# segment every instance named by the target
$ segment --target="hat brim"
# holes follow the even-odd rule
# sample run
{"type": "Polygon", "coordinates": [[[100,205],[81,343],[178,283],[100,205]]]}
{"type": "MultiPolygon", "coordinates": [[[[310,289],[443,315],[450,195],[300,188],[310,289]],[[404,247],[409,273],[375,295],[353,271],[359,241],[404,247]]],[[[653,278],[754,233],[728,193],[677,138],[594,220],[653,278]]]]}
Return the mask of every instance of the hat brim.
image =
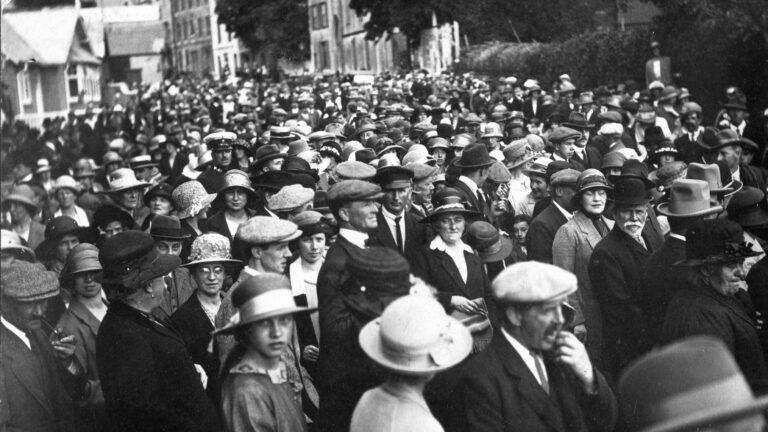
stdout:
{"type": "Polygon", "coordinates": [[[109,194],[121,192],[132,189],[141,189],[146,188],[151,186],[151,184],[146,182],[138,181],[135,183],[131,184],[115,189],[110,189],[106,192],[109,194]]]}
{"type": "MultiPolygon", "coordinates": [[[[579,124],[573,123],[565,122],[560,125],[562,126],[580,130],[591,129],[595,127],[597,125],[590,123],[583,124],[579,124]]],[[[592,103],[594,102],[589,102],[592,103]]]]}
{"type": "MultiPolygon", "coordinates": [[[[199,211],[212,203],[216,198],[218,194],[214,193],[215,194],[209,194],[203,199],[199,208],[197,211],[199,211]]],[[[181,220],[192,216],[188,209],[177,210],[177,217],[181,220]]]]}
{"type": "Polygon", "coordinates": [[[13,254],[17,259],[19,259],[32,263],[36,262],[36,256],[34,251],[30,248],[26,246],[19,245],[17,246],[6,246],[1,249],[0,248],[0,252],[13,254]]]}
{"type": "Polygon", "coordinates": [[[35,250],[35,254],[39,259],[44,260],[48,258],[59,241],[66,235],[73,235],[77,237],[81,243],[92,243],[95,237],[95,233],[91,227],[78,227],[77,229],[67,232],[59,234],[52,238],[44,240],[43,242],[39,244],[35,250]]]}
{"type": "Polygon", "coordinates": [[[483,216],[478,212],[473,210],[467,209],[448,209],[443,211],[438,210],[422,219],[420,222],[423,223],[431,223],[436,221],[438,217],[447,214],[461,214],[467,217],[478,217],[483,216]]]}
{"type": "Polygon", "coordinates": [[[287,153],[272,153],[274,154],[267,155],[255,161],[251,165],[252,169],[261,167],[264,164],[275,159],[279,158],[284,159],[289,156],[287,153]]]}
{"type": "Polygon", "coordinates": [[[395,362],[387,357],[380,335],[380,318],[370,322],[364,326],[360,332],[359,341],[361,348],[374,362],[387,369],[401,374],[412,375],[420,375],[429,374],[446,370],[456,365],[469,355],[472,349],[472,338],[470,332],[455,318],[447,317],[449,324],[446,330],[445,338],[453,341],[445,350],[441,350],[441,365],[433,362],[431,366],[425,367],[406,366],[395,362]]]}
{"type": "Polygon", "coordinates": [[[508,257],[511,253],[513,249],[513,244],[512,240],[505,236],[500,236],[501,248],[497,251],[493,253],[488,254],[481,252],[483,251],[478,250],[478,255],[480,259],[483,263],[491,263],[501,261],[508,257]]]}
{"type": "Polygon", "coordinates": [[[763,396],[755,399],[751,404],[735,408],[733,407],[722,407],[708,408],[706,410],[683,416],[676,416],[662,422],[651,425],[638,431],[639,432],[668,432],[696,430],[703,426],[712,427],[730,421],[760,413],[768,408],[768,396],[763,396]]]}
{"type": "Polygon", "coordinates": [[[166,275],[182,264],[179,256],[162,254],[163,255],[158,255],[157,259],[152,263],[149,269],[142,271],[138,280],[138,284],[142,284],[162,276],[166,275]]]}
{"type": "Polygon", "coordinates": [[[33,213],[37,213],[40,209],[38,205],[33,201],[22,195],[10,194],[2,201],[3,203],[10,202],[16,202],[35,209],[33,213]]]}
{"type": "Polygon", "coordinates": [[[694,258],[678,261],[672,264],[674,267],[696,267],[706,265],[710,265],[728,263],[739,261],[744,259],[761,255],[763,253],[752,250],[748,253],[737,256],[720,254],[703,258],[694,258]]]}
{"type": "Polygon", "coordinates": [[[507,163],[505,164],[506,168],[511,169],[517,168],[518,167],[535,158],[534,157],[533,155],[528,155],[530,156],[526,156],[514,163],[507,163]]]}
{"type": "Polygon", "coordinates": [[[742,214],[729,215],[729,219],[730,218],[743,227],[755,227],[764,225],[768,224],[768,211],[758,208],[757,210],[742,214]]]}
{"type": "MultiPolygon", "coordinates": [[[[316,311],[318,309],[314,307],[304,307],[297,306],[293,307],[285,308],[275,310],[261,314],[254,315],[242,320],[238,320],[230,319],[230,321],[222,327],[214,330],[211,334],[213,335],[226,334],[233,334],[238,329],[251,323],[260,321],[269,318],[285,315],[289,315],[309,313],[316,311]]],[[[234,315],[233,317],[239,317],[239,315],[234,315]]]]}
{"type": "Polygon", "coordinates": [[[453,164],[455,167],[462,168],[481,168],[493,165],[496,161],[494,159],[490,158],[490,160],[482,163],[476,164],[462,164],[460,159],[453,164]]]}
{"type": "Polygon", "coordinates": [[[655,210],[659,213],[665,216],[670,217],[685,218],[692,217],[696,217],[719,213],[723,211],[723,207],[721,206],[710,207],[710,208],[692,212],[686,213],[675,213],[671,210],[670,206],[671,202],[665,202],[657,204],[655,210]]]}
{"type": "Polygon", "coordinates": [[[193,267],[200,264],[218,263],[225,264],[243,264],[243,262],[239,260],[232,259],[216,258],[208,258],[206,259],[202,259],[189,262],[180,266],[183,267],[193,267]]]}

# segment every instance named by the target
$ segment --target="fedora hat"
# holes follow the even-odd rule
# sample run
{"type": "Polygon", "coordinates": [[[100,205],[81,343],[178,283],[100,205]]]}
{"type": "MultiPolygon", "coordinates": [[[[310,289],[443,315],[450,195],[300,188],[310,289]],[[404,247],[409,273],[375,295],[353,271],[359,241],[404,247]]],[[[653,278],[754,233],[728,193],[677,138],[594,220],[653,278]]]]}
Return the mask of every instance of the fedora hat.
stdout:
{"type": "Polygon", "coordinates": [[[364,326],[359,335],[359,343],[364,352],[375,362],[386,369],[400,374],[413,375],[430,374],[445,370],[459,363],[468,356],[472,348],[472,340],[469,330],[457,320],[447,315],[441,305],[431,297],[418,295],[406,295],[392,302],[384,311],[380,317],[364,326]]]}
{"type": "Polygon", "coordinates": [[[729,128],[718,131],[715,137],[717,141],[716,147],[712,150],[715,150],[728,145],[738,145],[747,150],[754,152],[759,151],[759,146],[753,141],[747,138],[740,137],[737,132],[729,128]]]}
{"type": "Polygon", "coordinates": [[[686,234],[686,259],[675,263],[672,265],[688,267],[736,262],[751,257],[760,255],[761,253],[753,250],[751,243],[745,242],[742,227],[735,222],[727,219],[701,220],[690,226],[686,234]]]}
{"type": "Polygon", "coordinates": [[[231,258],[231,248],[229,239],[218,233],[210,232],[199,236],[192,242],[188,263],[181,265],[187,267],[192,267],[199,264],[212,263],[233,264],[242,262],[231,258]]]}
{"type": "Polygon", "coordinates": [[[656,207],[657,212],[665,216],[682,218],[689,217],[698,217],[721,212],[724,208],[721,206],[711,206],[709,187],[706,181],[689,179],[680,179],[673,182],[670,191],[670,197],[669,201],[658,204],[656,207]]]}
{"type": "Polygon", "coordinates": [[[236,311],[225,325],[215,330],[213,334],[232,334],[239,328],[248,324],[270,318],[283,315],[314,312],[317,308],[303,307],[297,306],[294,300],[289,279],[283,275],[265,273],[249,277],[242,281],[232,292],[232,304],[236,311]]]}
{"type": "Polygon", "coordinates": [[[453,164],[459,168],[481,168],[489,166],[493,164],[494,160],[489,156],[487,148],[484,144],[477,143],[469,145],[464,149],[460,158],[453,164]]]}
{"type": "Polygon", "coordinates": [[[150,186],[150,184],[144,181],[137,180],[134,171],[129,168],[120,168],[107,175],[108,189],[108,193],[114,193],[132,189],[145,188],[150,186]]]}
{"type": "Polygon", "coordinates": [[[568,120],[560,125],[569,128],[579,130],[584,130],[593,128],[596,124],[589,123],[586,117],[582,112],[572,111],[569,115],[568,120]]]}
{"type": "Polygon", "coordinates": [[[727,211],[729,218],[745,228],[760,226],[768,224],[768,210],[765,209],[765,193],[757,188],[747,186],[735,193],[728,202],[727,211]]]}
{"type": "Polygon", "coordinates": [[[184,219],[195,215],[214,201],[217,196],[217,193],[208,194],[202,184],[194,179],[181,184],[175,188],[172,194],[174,205],[177,210],[177,215],[179,219],[184,219]]]}
{"type": "Polygon", "coordinates": [[[2,229],[0,232],[0,252],[11,254],[17,258],[25,261],[32,262],[36,262],[36,256],[33,250],[24,244],[20,236],[15,232],[10,230],[2,229]]]}
{"type": "Polygon", "coordinates": [[[613,181],[626,178],[632,178],[641,180],[648,189],[656,186],[648,177],[649,174],[647,165],[636,159],[629,159],[623,163],[621,170],[621,174],[612,178],[613,181]]]}
{"type": "Polygon", "coordinates": [[[40,210],[35,198],[35,192],[28,184],[21,184],[19,185],[15,185],[10,191],[8,195],[3,198],[3,202],[16,202],[25,205],[30,210],[29,213],[33,215],[37,213],[40,210]]]}
{"type": "Polygon", "coordinates": [[[719,340],[709,336],[695,336],[680,341],[651,352],[640,358],[628,367],[620,378],[618,386],[618,397],[620,413],[628,432],[666,432],[708,429],[725,422],[759,414],[768,407],[768,397],[755,398],[747,382],[729,349],[719,340]]]}
{"type": "Polygon", "coordinates": [[[513,249],[513,243],[509,237],[500,234],[499,230],[489,223],[484,221],[476,221],[469,225],[467,233],[467,243],[477,251],[478,255],[483,263],[491,263],[501,261],[507,258],[511,253],[513,249]]]}
{"type": "Polygon", "coordinates": [[[644,205],[650,202],[651,198],[648,193],[645,183],[641,179],[635,178],[627,177],[625,178],[620,178],[614,182],[614,192],[612,200],[615,205],[633,206],[640,205],[644,205]]]}
{"type": "Polygon", "coordinates": [[[275,159],[284,158],[288,156],[287,154],[281,153],[276,145],[272,144],[268,144],[260,147],[254,152],[254,161],[251,166],[252,169],[257,169],[261,168],[264,164],[275,159]]]}
{"type": "Polygon", "coordinates": [[[746,103],[746,98],[741,95],[729,98],[728,102],[721,105],[727,109],[735,109],[745,111],[747,110],[746,103]]]}
{"type": "Polygon", "coordinates": [[[702,164],[693,162],[689,164],[687,169],[686,176],[687,179],[691,179],[702,180],[708,183],[710,193],[714,194],[734,192],[734,188],[732,187],[723,186],[720,170],[717,164],[702,164]]]}
{"type": "Polygon", "coordinates": [[[150,222],[149,234],[154,238],[168,239],[173,240],[182,240],[190,237],[190,234],[184,234],[181,228],[180,220],[176,216],[155,215],[150,222]]]}
{"type": "Polygon", "coordinates": [[[430,223],[436,221],[439,216],[446,214],[461,214],[467,217],[477,217],[481,214],[471,209],[470,209],[465,196],[462,192],[454,188],[447,187],[434,195],[432,199],[433,211],[426,217],[421,220],[422,223],[430,223]]]}

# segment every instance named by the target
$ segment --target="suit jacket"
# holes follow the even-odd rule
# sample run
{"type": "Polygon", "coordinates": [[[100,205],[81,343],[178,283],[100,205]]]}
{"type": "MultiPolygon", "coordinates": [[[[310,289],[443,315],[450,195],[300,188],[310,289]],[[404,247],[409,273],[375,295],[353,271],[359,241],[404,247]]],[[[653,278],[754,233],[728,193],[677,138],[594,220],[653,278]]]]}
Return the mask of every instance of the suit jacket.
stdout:
{"type": "Polygon", "coordinates": [[[573,155],[572,161],[577,163],[581,165],[584,169],[594,168],[600,170],[602,163],[602,156],[600,152],[596,147],[592,146],[586,146],[584,150],[585,154],[585,158],[581,158],[577,153],[573,155]]]}
{"type": "Polygon", "coordinates": [[[31,249],[35,250],[45,239],[45,226],[42,224],[32,220],[30,225],[30,229],[28,237],[27,244],[31,249]]]}
{"type": "Polygon", "coordinates": [[[734,296],[725,296],[706,286],[692,286],[688,284],[675,295],[668,306],[661,331],[660,342],[666,343],[694,335],[710,335],[722,340],[734,356],[747,381],[764,389],[768,379],[768,370],[753,319],[749,316],[741,303],[734,296]]]}
{"type": "MultiPolygon", "coordinates": [[[[572,219],[560,227],[555,236],[552,248],[553,254],[553,264],[575,274],[578,281],[578,291],[569,297],[569,302],[575,310],[574,325],[584,324],[588,332],[586,346],[592,360],[599,364],[602,336],[602,319],[599,304],[594,294],[588,271],[589,264],[594,248],[603,238],[591,220],[582,211],[577,211],[572,219]]],[[[614,222],[601,216],[608,229],[613,228],[614,222]]]]}
{"type": "Polygon", "coordinates": [[[647,319],[649,332],[653,342],[658,342],[662,325],[667,308],[675,293],[688,284],[689,270],[685,267],[673,266],[674,263],[685,259],[685,241],[669,236],[658,251],[651,256],[647,265],[646,277],[641,294],[641,306],[647,319]]]}
{"type": "Polygon", "coordinates": [[[754,187],[764,191],[766,188],[766,170],[759,167],[751,166],[740,164],[739,169],[742,183],[746,186],[754,187]]]}
{"type": "Polygon", "coordinates": [[[523,104],[523,113],[526,119],[539,118],[537,119],[544,120],[541,116],[542,112],[542,99],[540,96],[537,100],[536,110],[533,109],[532,98],[526,99],[523,104]]]}
{"type": "Polygon", "coordinates": [[[598,371],[594,371],[598,391],[593,395],[586,394],[571,373],[546,357],[544,362],[549,380],[550,394],[546,393],[516,351],[503,335],[497,332],[488,348],[470,360],[461,371],[459,384],[452,396],[451,408],[456,417],[450,422],[444,422],[449,431],[483,432],[516,431],[536,432],[540,431],[559,432],[613,431],[618,415],[616,400],[604,377],[598,371]]]}
{"type": "Polygon", "coordinates": [[[641,307],[644,276],[646,265],[651,255],[659,249],[661,244],[655,237],[643,234],[647,249],[642,246],[615,225],[609,234],[596,245],[589,263],[588,272],[602,314],[603,330],[603,340],[602,361],[606,372],[616,379],[623,368],[650,348],[651,340],[646,319],[641,307]]]}
{"type": "Polygon", "coordinates": [[[216,410],[206,395],[183,339],[170,324],[163,325],[120,301],[112,302],[101,325],[97,340],[97,362],[108,413],[113,431],[220,431],[216,410]]]}
{"type": "MultiPolygon", "coordinates": [[[[492,222],[490,206],[490,197],[486,196],[485,205],[480,205],[477,195],[471,191],[469,187],[462,181],[457,179],[453,187],[459,190],[464,194],[471,209],[480,213],[483,215],[484,220],[492,222]]],[[[482,190],[480,187],[478,190],[482,190]]]]}
{"type": "Polygon", "coordinates": [[[701,163],[703,154],[699,145],[696,141],[691,141],[688,133],[685,133],[673,141],[674,147],[680,152],[681,158],[687,164],[694,162],[701,163]]]}
{"type": "Polygon", "coordinates": [[[405,224],[404,254],[397,247],[396,241],[393,236],[386,219],[381,209],[377,214],[378,226],[372,235],[371,244],[387,247],[396,250],[405,256],[410,262],[412,257],[427,241],[427,235],[426,224],[421,224],[411,212],[404,212],[401,222],[405,224]]]}
{"type": "Polygon", "coordinates": [[[170,178],[169,183],[174,185],[174,181],[182,175],[183,169],[188,162],[186,154],[182,152],[177,152],[174,158],[174,164],[172,168],[170,165],[170,160],[168,154],[163,154],[159,165],[159,169],[162,174],[170,178]]]}
{"type": "Polygon", "coordinates": [[[34,431],[49,432],[72,431],[76,430],[73,420],[73,405],[72,400],[63,387],[54,355],[49,347],[38,343],[37,338],[29,337],[33,350],[29,349],[21,339],[4,326],[0,324],[0,397],[0,431],[34,431]]]}
{"type": "Polygon", "coordinates": [[[566,216],[552,203],[532,220],[527,237],[527,247],[529,259],[551,264],[553,261],[553,255],[552,248],[556,232],[563,225],[567,222],[566,216]]]}

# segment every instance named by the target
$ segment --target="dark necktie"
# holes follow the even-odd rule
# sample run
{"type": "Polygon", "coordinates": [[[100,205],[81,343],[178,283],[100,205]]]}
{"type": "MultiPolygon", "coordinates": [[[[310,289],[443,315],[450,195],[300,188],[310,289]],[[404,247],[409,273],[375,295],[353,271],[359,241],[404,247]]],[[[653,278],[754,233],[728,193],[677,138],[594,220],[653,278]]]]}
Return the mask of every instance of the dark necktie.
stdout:
{"type": "Polygon", "coordinates": [[[478,189],[476,193],[478,198],[478,205],[479,209],[478,210],[482,213],[486,213],[486,203],[483,192],[479,189],[478,189]]]}
{"type": "Polygon", "coordinates": [[[537,374],[542,387],[547,394],[551,393],[547,377],[545,371],[545,367],[541,355],[535,351],[531,351],[531,353],[534,358],[535,365],[537,374]]]}
{"type": "Polygon", "coordinates": [[[401,229],[400,228],[400,222],[402,218],[402,216],[397,216],[395,219],[396,245],[397,244],[398,249],[400,252],[404,252],[404,247],[401,229]]]}

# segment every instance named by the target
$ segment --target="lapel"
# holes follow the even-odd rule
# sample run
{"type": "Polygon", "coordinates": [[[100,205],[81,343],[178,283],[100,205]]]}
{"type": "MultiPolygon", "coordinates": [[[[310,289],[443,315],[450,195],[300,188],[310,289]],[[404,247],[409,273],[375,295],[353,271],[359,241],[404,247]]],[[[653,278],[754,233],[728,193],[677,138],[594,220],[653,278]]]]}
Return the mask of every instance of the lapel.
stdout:
{"type": "MultiPolygon", "coordinates": [[[[542,422],[559,431],[565,431],[561,413],[527,367],[518,353],[500,332],[494,336],[492,347],[497,358],[497,363],[501,365],[510,377],[517,382],[517,388],[519,396],[526,401],[542,422]]],[[[548,376],[554,376],[556,371],[551,371],[548,367],[548,376]]],[[[551,392],[555,393],[555,388],[550,385],[551,392]]]]}
{"type": "Polygon", "coordinates": [[[382,212],[381,208],[377,213],[378,227],[378,239],[382,246],[385,246],[393,249],[398,250],[395,239],[392,236],[392,234],[386,219],[382,212]]]}
{"type": "Polygon", "coordinates": [[[462,191],[473,208],[479,211],[485,215],[485,210],[480,208],[478,200],[476,194],[474,194],[464,182],[460,180],[457,180],[454,186],[462,191]]]}
{"type": "MultiPolygon", "coordinates": [[[[580,230],[584,234],[587,241],[591,248],[594,249],[597,244],[602,240],[602,238],[592,222],[588,217],[578,210],[574,215],[573,219],[580,230]]],[[[614,222],[602,216],[601,217],[606,224],[609,231],[612,229],[614,222]]]]}
{"type": "MultiPolygon", "coordinates": [[[[4,326],[0,324],[0,339],[2,348],[3,364],[8,364],[19,381],[33,396],[51,415],[55,415],[49,400],[44,393],[44,389],[36,384],[39,383],[45,384],[47,377],[34,377],[35,370],[29,366],[37,362],[34,358],[35,354],[15,335],[4,326]]],[[[34,345],[34,339],[30,336],[30,342],[34,345]]],[[[42,358],[41,364],[45,367],[44,363],[46,359],[42,358]]]]}
{"type": "MultiPolygon", "coordinates": [[[[463,294],[469,298],[468,290],[467,289],[466,284],[462,279],[457,267],[454,262],[452,258],[445,252],[436,249],[432,251],[438,258],[442,267],[451,278],[463,294]]],[[[466,251],[465,253],[465,260],[466,258],[466,251]]],[[[468,268],[469,270],[469,263],[468,268]]]]}
{"type": "Polygon", "coordinates": [[[70,313],[71,313],[81,321],[87,325],[91,332],[95,341],[100,325],[100,323],[96,317],[80,302],[75,300],[70,303],[69,308],[70,313]]]}
{"type": "MultiPolygon", "coordinates": [[[[615,234],[621,243],[628,249],[629,253],[633,255],[637,255],[650,256],[652,252],[650,249],[643,248],[640,244],[620,229],[614,226],[613,232],[615,232],[615,234]]],[[[652,246],[646,237],[643,232],[643,238],[646,242],[646,246],[650,248],[652,246]]]]}

